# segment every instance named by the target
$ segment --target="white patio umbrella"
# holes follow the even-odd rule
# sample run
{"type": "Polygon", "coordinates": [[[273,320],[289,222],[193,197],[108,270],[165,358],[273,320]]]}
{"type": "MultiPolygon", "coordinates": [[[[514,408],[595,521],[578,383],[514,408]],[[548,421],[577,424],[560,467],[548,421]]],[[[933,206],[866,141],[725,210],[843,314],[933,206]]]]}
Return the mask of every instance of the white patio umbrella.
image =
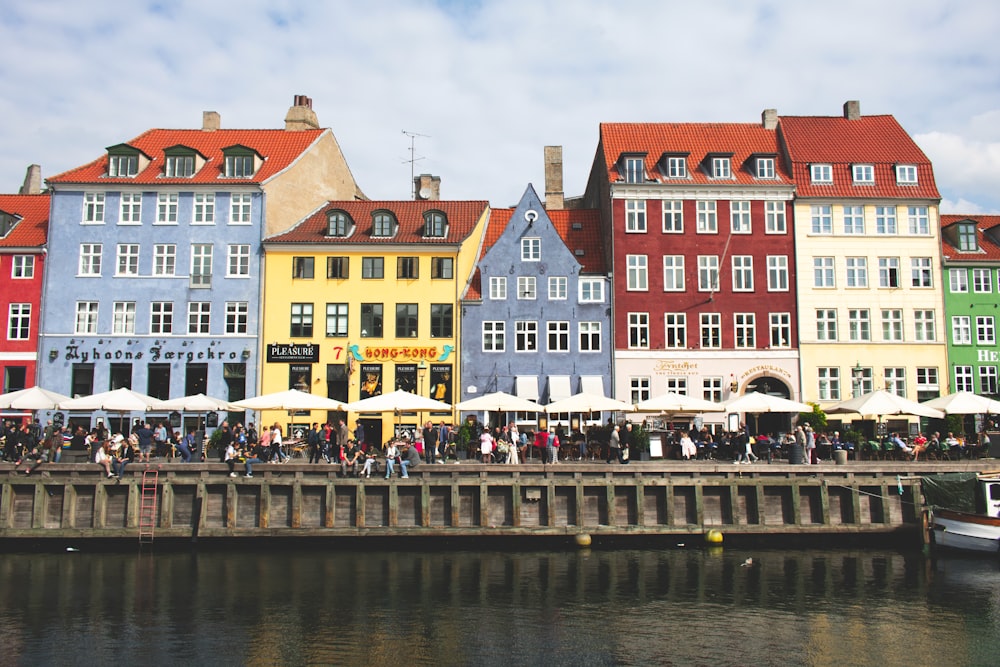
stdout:
{"type": "Polygon", "coordinates": [[[635,409],[632,404],[621,401],[601,395],[591,394],[584,392],[547,404],[544,409],[548,414],[567,412],[587,413],[601,411],[614,411],[631,412],[635,409]]]}
{"type": "Polygon", "coordinates": [[[971,392],[962,391],[921,402],[921,405],[939,410],[947,414],[1000,414],[1000,402],[971,392]]]}
{"type": "Polygon", "coordinates": [[[70,397],[35,386],[29,388],[0,395],[0,409],[35,410],[54,410],[64,401],[70,400],[70,397]]]}
{"type": "Polygon", "coordinates": [[[232,403],[232,409],[241,410],[283,410],[287,411],[324,410],[346,410],[345,404],[329,398],[293,389],[267,394],[238,401],[232,403]]]}
{"type": "Polygon", "coordinates": [[[758,392],[750,392],[729,400],[723,404],[726,411],[733,413],[750,413],[754,414],[771,413],[788,413],[811,412],[813,408],[808,404],[758,392]]]}
{"type": "Polygon", "coordinates": [[[453,405],[401,390],[397,390],[391,393],[374,396],[347,404],[347,409],[354,412],[423,411],[452,411],[453,405]]]}
{"type": "Polygon", "coordinates": [[[101,410],[111,412],[144,412],[164,409],[162,400],[125,388],[117,389],[77,398],[70,398],[59,403],[58,408],[66,410],[88,410],[92,411],[101,410]]]}
{"type": "Polygon", "coordinates": [[[943,418],[946,414],[941,410],[918,403],[892,393],[882,390],[876,390],[840,403],[824,411],[828,414],[854,413],[864,417],[873,417],[878,418],[889,415],[909,415],[936,418],[943,418]]]}
{"type": "Polygon", "coordinates": [[[463,401],[455,405],[455,409],[466,411],[515,412],[546,412],[544,407],[530,400],[503,392],[494,392],[463,401]]]}
{"type": "Polygon", "coordinates": [[[198,412],[229,411],[239,409],[233,407],[233,404],[228,401],[200,393],[192,395],[168,400],[163,402],[164,409],[184,412],[198,412]]]}
{"type": "Polygon", "coordinates": [[[691,396],[670,392],[634,404],[636,412],[684,413],[718,412],[726,409],[723,404],[691,396]]]}

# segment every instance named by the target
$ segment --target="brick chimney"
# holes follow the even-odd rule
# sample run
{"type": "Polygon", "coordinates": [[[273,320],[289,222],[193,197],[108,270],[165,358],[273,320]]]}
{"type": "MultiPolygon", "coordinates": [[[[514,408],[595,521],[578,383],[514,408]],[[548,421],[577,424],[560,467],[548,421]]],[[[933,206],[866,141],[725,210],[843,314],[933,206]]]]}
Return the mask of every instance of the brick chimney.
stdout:
{"type": "Polygon", "coordinates": [[[563,171],[562,146],[544,146],[545,206],[546,210],[562,210],[564,206],[563,171]]]}
{"type": "Polygon", "coordinates": [[[414,178],[414,184],[415,200],[422,201],[440,201],[440,177],[427,174],[422,174],[414,178]]]}
{"type": "Polygon", "coordinates": [[[778,114],[776,109],[764,109],[761,116],[763,129],[768,130],[776,130],[778,121],[778,114]]]}
{"type": "Polygon", "coordinates": [[[206,132],[212,132],[220,129],[221,125],[221,117],[219,113],[214,111],[203,111],[203,121],[202,130],[206,132]]]}
{"type": "Polygon", "coordinates": [[[289,109],[285,119],[285,131],[302,131],[315,129],[319,129],[319,124],[317,116],[312,108],[312,99],[303,95],[295,95],[293,104],[289,109]]]}
{"type": "Polygon", "coordinates": [[[861,118],[860,103],[858,100],[849,100],[843,104],[843,110],[844,118],[848,120],[857,120],[861,118]]]}
{"type": "Polygon", "coordinates": [[[32,195],[41,194],[42,190],[41,185],[42,181],[41,176],[41,166],[32,163],[27,169],[23,185],[19,190],[19,194],[24,195],[32,195]]]}

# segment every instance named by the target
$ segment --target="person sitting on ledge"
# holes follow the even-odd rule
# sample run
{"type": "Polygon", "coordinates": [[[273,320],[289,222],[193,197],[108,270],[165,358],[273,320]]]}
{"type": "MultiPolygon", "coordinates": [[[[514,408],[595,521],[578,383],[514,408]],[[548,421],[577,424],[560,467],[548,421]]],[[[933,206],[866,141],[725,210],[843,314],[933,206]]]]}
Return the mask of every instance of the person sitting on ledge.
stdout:
{"type": "Polygon", "coordinates": [[[400,476],[405,479],[409,477],[409,471],[416,468],[420,464],[421,460],[420,454],[417,449],[414,443],[406,443],[400,466],[400,476]]]}
{"type": "Polygon", "coordinates": [[[100,446],[96,452],[94,462],[103,467],[108,479],[114,477],[111,468],[112,459],[110,447],[110,441],[105,440],[100,446]]]}
{"type": "Polygon", "coordinates": [[[358,463],[363,460],[363,455],[361,449],[355,440],[349,440],[347,448],[344,453],[344,457],[341,462],[341,477],[347,477],[349,470],[357,475],[358,471],[358,463]]]}
{"type": "Polygon", "coordinates": [[[388,443],[385,454],[386,456],[386,470],[385,479],[389,479],[392,475],[393,470],[399,456],[399,450],[395,440],[393,440],[388,443]]]}

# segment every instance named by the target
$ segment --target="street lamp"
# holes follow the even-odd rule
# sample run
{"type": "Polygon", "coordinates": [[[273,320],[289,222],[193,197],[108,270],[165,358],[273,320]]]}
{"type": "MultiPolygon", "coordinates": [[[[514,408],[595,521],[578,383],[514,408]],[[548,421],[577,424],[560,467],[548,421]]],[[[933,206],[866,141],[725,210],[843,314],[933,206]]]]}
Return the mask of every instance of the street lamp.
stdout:
{"type": "Polygon", "coordinates": [[[423,395],[423,384],[428,368],[426,360],[421,359],[417,367],[417,372],[419,384],[419,391],[420,395],[423,395]]]}
{"type": "Polygon", "coordinates": [[[861,392],[863,377],[863,370],[858,361],[852,370],[853,386],[852,397],[859,397],[862,392],[861,392]]]}

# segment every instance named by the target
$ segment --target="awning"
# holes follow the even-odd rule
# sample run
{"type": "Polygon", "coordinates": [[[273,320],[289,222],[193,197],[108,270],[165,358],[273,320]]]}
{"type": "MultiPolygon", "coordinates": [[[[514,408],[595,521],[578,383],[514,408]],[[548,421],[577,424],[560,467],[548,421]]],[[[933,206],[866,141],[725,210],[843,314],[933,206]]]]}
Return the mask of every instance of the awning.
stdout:
{"type": "Polygon", "coordinates": [[[538,376],[516,376],[515,393],[517,397],[535,401],[539,400],[538,383],[538,376]]]}
{"type": "Polygon", "coordinates": [[[560,375],[553,375],[548,377],[549,388],[548,395],[550,403],[568,398],[572,395],[570,380],[570,376],[560,375]]]}
{"type": "Polygon", "coordinates": [[[602,376],[581,376],[581,393],[591,394],[597,396],[605,396],[605,394],[602,376]]]}

